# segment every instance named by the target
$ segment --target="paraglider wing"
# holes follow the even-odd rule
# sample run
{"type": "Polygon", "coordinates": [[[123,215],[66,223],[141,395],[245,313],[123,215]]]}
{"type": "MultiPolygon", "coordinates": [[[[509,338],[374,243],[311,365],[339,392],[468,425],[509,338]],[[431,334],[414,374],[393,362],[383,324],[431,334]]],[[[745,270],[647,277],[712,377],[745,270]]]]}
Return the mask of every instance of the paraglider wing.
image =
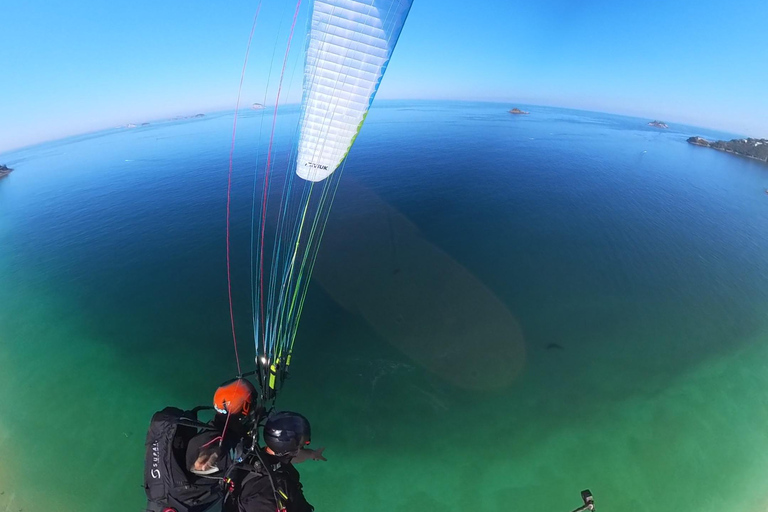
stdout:
{"type": "Polygon", "coordinates": [[[306,57],[303,106],[296,173],[303,179],[314,182],[322,181],[335,171],[346,156],[360,129],[385,71],[411,6],[413,0],[314,0],[306,57]]]}

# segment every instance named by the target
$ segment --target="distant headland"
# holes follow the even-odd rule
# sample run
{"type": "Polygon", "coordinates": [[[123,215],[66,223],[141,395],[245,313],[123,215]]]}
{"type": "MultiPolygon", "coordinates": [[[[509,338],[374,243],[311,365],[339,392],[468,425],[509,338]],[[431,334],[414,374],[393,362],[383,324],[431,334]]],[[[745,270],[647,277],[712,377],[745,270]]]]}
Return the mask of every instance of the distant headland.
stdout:
{"type": "Polygon", "coordinates": [[[177,116],[171,119],[174,120],[184,120],[189,119],[202,118],[206,115],[202,113],[198,113],[198,114],[187,116],[177,116]]]}
{"type": "Polygon", "coordinates": [[[530,114],[530,112],[524,111],[517,108],[512,108],[514,109],[509,110],[509,113],[517,115],[525,115],[530,114]]]}
{"type": "Polygon", "coordinates": [[[135,128],[138,126],[145,127],[143,126],[148,126],[151,124],[148,122],[143,122],[138,125],[134,123],[129,123],[125,125],[122,126],[125,128],[135,128]]]}
{"type": "Polygon", "coordinates": [[[669,127],[666,123],[656,120],[653,121],[648,123],[648,125],[654,127],[664,129],[670,128],[669,127]]]}
{"type": "MultiPolygon", "coordinates": [[[[161,122],[170,120],[171,121],[176,121],[194,119],[204,118],[206,114],[200,113],[193,115],[181,116],[177,116],[172,118],[159,121],[161,122]]],[[[139,127],[144,127],[152,125],[150,122],[143,122],[139,124],[135,123],[130,123],[120,126],[122,128],[126,128],[131,129],[139,127]]]]}
{"type": "Polygon", "coordinates": [[[5,165],[0,164],[0,179],[5,177],[9,175],[13,170],[13,169],[8,167],[5,165]]]}
{"type": "Polygon", "coordinates": [[[741,139],[734,139],[730,141],[717,141],[711,142],[700,137],[694,136],[686,140],[690,143],[694,145],[711,148],[729,153],[735,154],[768,163],[768,139],[755,139],[751,138],[741,139]]]}

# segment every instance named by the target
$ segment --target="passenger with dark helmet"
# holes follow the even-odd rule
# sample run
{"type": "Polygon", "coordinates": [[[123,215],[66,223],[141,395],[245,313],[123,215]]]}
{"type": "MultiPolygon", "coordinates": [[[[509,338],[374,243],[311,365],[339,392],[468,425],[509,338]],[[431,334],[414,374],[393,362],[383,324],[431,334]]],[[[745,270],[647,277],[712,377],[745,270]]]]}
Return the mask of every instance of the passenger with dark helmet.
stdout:
{"type": "Polygon", "coordinates": [[[281,412],[269,415],[263,430],[264,448],[258,446],[258,424],[265,411],[255,409],[257,391],[247,379],[236,379],[219,387],[214,396],[215,417],[208,423],[197,421],[197,413],[203,406],[186,412],[170,406],[154,415],[147,435],[145,469],[145,488],[148,500],[147,512],[258,512],[265,511],[308,512],[314,510],[304,498],[298,472],[292,464],[309,459],[324,460],[322,450],[307,449],[311,436],[309,421],[299,413],[281,412]]]}
{"type": "Polygon", "coordinates": [[[297,512],[310,512],[315,509],[308,503],[303,494],[303,489],[298,472],[291,462],[305,450],[311,439],[311,428],[307,418],[295,412],[278,412],[269,417],[263,429],[263,436],[266,447],[256,453],[251,466],[236,467],[232,479],[241,482],[234,494],[232,511],[241,512],[272,512],[276,511],[297,512]]]}

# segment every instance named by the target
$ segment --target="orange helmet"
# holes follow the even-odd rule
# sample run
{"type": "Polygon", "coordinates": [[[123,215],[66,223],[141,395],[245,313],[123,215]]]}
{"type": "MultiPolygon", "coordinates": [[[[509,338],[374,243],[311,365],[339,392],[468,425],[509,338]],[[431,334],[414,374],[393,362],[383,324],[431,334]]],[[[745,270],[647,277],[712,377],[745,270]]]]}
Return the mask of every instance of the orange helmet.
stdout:
{"type": "Polygon", "coordinates": [[[219,413],[226,414],[241,414],[246,417],[250,412],[252,403],[256,394],[256,389],[247,379],[237,379],[219,386],[214,395],[214,407],[219,413]]]}

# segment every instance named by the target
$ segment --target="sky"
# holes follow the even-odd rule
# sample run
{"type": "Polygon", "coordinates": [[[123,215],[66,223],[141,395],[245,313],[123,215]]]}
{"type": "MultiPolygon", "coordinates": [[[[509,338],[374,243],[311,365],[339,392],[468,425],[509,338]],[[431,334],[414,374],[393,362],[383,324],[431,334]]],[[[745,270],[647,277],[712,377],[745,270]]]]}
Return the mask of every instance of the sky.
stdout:
{"type": "MultiPolygon", "coordinates": [[[[377,99],[450,99],[555,106],[615,113],[694,125],[758,137],[768,137],[768,28],[768,1],[698,1],[547,0],[415,0],[377,99]]],[[[248,39],[259,1],[145,0],[122,1],[84,0],[68,2],[0,0],[3,40],[0,46],[0,151],[105,128],[203,112],[234,109],[248,39]]],[[[262,0],[243,88],[243,103],[274,102],[297,0],[262,0]]],[[[301,58],[311,0],[302,0],[281,90],[281,102],[298,102],[301,94],[301,58]]]]}

